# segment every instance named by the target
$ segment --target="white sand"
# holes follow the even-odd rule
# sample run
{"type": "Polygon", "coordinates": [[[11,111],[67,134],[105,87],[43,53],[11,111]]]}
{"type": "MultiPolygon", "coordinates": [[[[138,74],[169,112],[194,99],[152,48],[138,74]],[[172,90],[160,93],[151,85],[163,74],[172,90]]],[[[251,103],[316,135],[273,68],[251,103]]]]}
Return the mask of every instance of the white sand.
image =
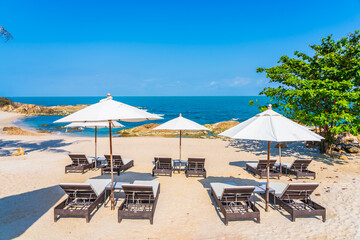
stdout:
{"type": "MultiPolygon", "coordinates": [[[[100,207],[87,224],[84,218],[60,218],[55,224],[53,220],[53,207],[66,197],[58,184],[62,182],[83,182],[90,178],[100,176],[100,171],[91,171],[84,174],[70,173],[64,175],[64,166],[71,162],[67,156],[67,152],[84,152],[88,155],[93,155],[94,139],[84,137],[66,137],[53,135],[35,136],[9,136],[0,134],[0,148],[3,154],[8,154],[22,146],[25,150],[27,155],[19,157],[7,156],[0,157],[0,239],[18,238],[23,239],[175,239],[339,239],[360,239],[360,223],[359,219],[360,209],[360,160],[358,156],[348,161],[333,164],[331,159],[316,157],[310,168],[318,173],[317,179],[293,180],[293,182],[317,182],[321,184],[312,199],[327,208],[327,220],[324,224],[320,218],[299,218],[294,222],[290,222],[289,213],[273,209],[269,212],[264,212],[264,201],[259,199],[262,223],[258,224],[253,221],[230,221],[228,227],[224,225],[222,215],[214,208],[214,202],[209,194],[209,186],[211,182],[231,182],[254,185],[265,180],[256,178],[243,169],[246,161],[256,161],[260,157],[265,157],[266,145],[262,143],[230,141],[215,139],[183,139],[183,159],[192,156],[206,156],[206,168],[208,172],[208,178],[186,178],[184,174],[173,174],[173,178],[164,176],[152,178],[151,173],[153,157],[157,155],[171,156],[175,159],[178,155],[178,139],[170,138],[114,138],[114,152],[135,160],[135,166],[120,176],[121,181],[146,180],[156,179],[161,185],[161,191],[154,219],[154,224],[150,225],[149,220],[131,220],[125,219],[119,224],[117,220],[117,211],[111,211],[109,205],[100,207]]],[[[320,156],[316,150],[306,149],[303,143],[289,144],[289,149],[283,149],[283,162],[289,162],[299,156],[320,156]]],[[[100,138],[99,143],[99,155],[107,154],[109,146],[107,138],[100,138]]],[[[0,126],[9,125],[9,120],[14,120],[14,116],[0,112],[0,118],[7,118],[0,122],[0,126]]],[[[289,177],[282,176],[280,182],[289,183],[289,177]]],[[[278,151],[272,144],[272,156],[277,156],[278,151]]],[[[117,207],[122,202],[121,195],[117,207]]]]}

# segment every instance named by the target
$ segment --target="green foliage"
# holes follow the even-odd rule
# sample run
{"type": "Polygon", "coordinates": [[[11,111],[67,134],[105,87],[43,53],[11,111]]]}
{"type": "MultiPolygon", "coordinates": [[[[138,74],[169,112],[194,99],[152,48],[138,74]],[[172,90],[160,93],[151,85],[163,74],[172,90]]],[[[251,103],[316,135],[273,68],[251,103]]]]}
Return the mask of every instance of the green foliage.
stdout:
{"type": "Polygon", "coordinates": [[[9,105],[13,105],[13,102],[9,99],[4,97],[0,97],[0,107],[3,107],[9,105]]]}
{"type": "Polygon", "coordinates": [[[13,39],[13,36],[4,28],[0,25],[0,38],[3,38],[6,43],[7,41],[13,39]]]}
{"type": "Polygon", "coordinates": [[[278,66],[267,68],[258,68],[256,72],[266,73],[266,77],[270,79],[270,83],[274,83],[275,87],[267,87],[259,94],[270,97],[274,100],[273,108],[277,108],[282,111],[285,115],[301,123],[308,125],[318,126],[325,137],[327,142],[332,142],[336,134],[343,132],[349,132],[355,135],[359,134],[360,127],[360,39],[359,30],[346,36],[335,42],[331,35],[323,39],[319,45],[309,45],[314,52],[312,56],[296,51],[294,53],[295,57],[282,56],[278,62],[278,66]]]}

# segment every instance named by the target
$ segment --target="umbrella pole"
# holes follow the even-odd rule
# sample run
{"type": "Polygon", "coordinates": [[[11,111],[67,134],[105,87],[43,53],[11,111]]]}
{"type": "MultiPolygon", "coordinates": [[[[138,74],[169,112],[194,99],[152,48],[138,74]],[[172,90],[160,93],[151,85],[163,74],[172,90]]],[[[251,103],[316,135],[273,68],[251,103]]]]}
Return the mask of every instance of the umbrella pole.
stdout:
{"type": "Polygon", "coordinates": [[[280,170],[280,175],[282,175],[282,171],[281,158],[281,144],[279,141],[279,156],[280,170]]]}
{"type": "Polygon", "coordinates": [[[181,144],[182,132],[180,129],[180,151],[179,164],[179,172],[180,174],[181,166],[181,144]]]}
{"type": "Polygon", "coordinates": [[[109,119],[109,129],[110,151],[110,155],[111,171],[111,210],[114,210],[115,208],[114,193],[114,189],[113,172],[113,163],[112,146],[112,137],[111,126],[111,122],[109,119]]]}
{"type": "Polygon", "coordinates": [[[269,206],[268,208],[269,202],[269,173],[270,157],[270,141],[268,141],[267,145],[268,149],[267,156],[267,176],[266,193],[266,202],[265,211],[268,212],[269,210],[269,206]]]}
{"type": "Polygon", "coordinates": [[[95,126],[95,168],[97,171],[97,126],[95,126]]]}

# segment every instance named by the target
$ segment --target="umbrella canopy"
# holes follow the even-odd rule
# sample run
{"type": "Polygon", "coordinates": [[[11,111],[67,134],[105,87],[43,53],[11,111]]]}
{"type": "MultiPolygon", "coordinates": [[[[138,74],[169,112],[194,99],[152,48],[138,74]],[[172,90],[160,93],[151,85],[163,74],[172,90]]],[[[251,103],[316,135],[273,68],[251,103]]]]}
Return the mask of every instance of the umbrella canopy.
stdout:
{"type": "Polygon", "coordinates": [[[179,131],[179,135],[180,139],[179,144],[179,171],[180,173],[181,163],[181,143],[182,131],[209,131],[209,129],[195,122],[185,118],[180,113],[179,117],[176,118],[162,124],[153,129],[154,130],[168,130],[179,131]]]}
{"type": "Polygon", "coordinates": [[[179,117],[176,118],[162,124],[153,129],[154,130],[173,130],[184,131],[182,130],[191,131],[199,131],[204,130],[208,131],[209,129],[195,122],[185,118],[180,114],[179,117]]]}
{"type": "MultiPolygon", "coordinates": [[[[67,128],[72,127],[76,127],[93,128],[108,128],[109,126],[109,122],[74,122],[64,126],[67,128]]],[[[111,127],[114,128],[121,128],[125,126],[120,123],[115,121],[114,121],[111,122],[111,127]]]]}
{"type": "Polygon", "coordinates": [[[114,191],[112,149],[112,136],[111,127],[112,121],[116,121],[137,122],[148,120],[157,120],[163,118],[155,114],[148,113],[148,112],[132,106],[113,100],[110,94],[108,94],[106,99],[104,99],[95,104],[89,106],[70,115],[55,121],[55,123],[74,122],[103,122],[107,121],[109,125],[110,154],[111,176],[111,209],[114,210],[115,208],[114,191]]]}
{"type": "Polygon", "coordinates": [[[271,104],[267,110],[225,131],[219,135],[237,139],[257,140],[264,141],[268,141],[267,166],[267,174],[266,197],[266,211],[268,211],[269,193],[269,172],[270,150],[270,141],[279,142],[311,141],[320,141],[324,138],[319,135],[310,131],[309,129],[295,122],[272,110],[271,104]]]}
{"type": "Polygon", "coordinates": [[[284,142],[307,141],[320,141],[324,138],[311,131],[306,127],[299,124],[293,121],[274,111],[271,108],[231,128],[220,134],[222,136],[226,136],[231,138],[242,139],[258,140],[265,141],[284,142]]]}
{"type": "Polygon", "coordinates": [[[126,104],[113,100],[109,94],[108,97],[102,100],[95,104],[89,106],[70,115],[60,119],[53,123],[76,122],[93,122],[116,121],[135,122],[139,122],[149,120],[154,120],[163,119],[159,115],[149,113],[146,111],[126,104]]]}

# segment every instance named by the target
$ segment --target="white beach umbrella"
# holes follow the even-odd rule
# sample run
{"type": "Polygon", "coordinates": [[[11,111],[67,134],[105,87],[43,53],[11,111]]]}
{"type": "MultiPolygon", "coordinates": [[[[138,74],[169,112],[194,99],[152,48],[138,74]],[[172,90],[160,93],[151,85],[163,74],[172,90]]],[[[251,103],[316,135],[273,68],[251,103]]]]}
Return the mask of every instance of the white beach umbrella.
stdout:
{"type": "MultiPolygon", "coordinates": [[[[65,126],[67,128],[81,127],[86,128],[94,128],[95,130],[95,168],[97,168],[97,129],[100,128],[108,128],[109,126],[109,122],[73,122],[75,123],[71,123],[65,126]]],[[[125,126],[119,123],[120,122],[112,121],[111,123],[111,127],[114,128],[121,128],[125,126]]]]}
{"type": "Polygon", "coordinates": [[[237,139],[243,139],[264,141],[268,141],[267,166],[267,174],[266,197],[266,211],[268,211],[269,189],[269,171],[270,149],[270,142],[284,142],[307,141],[320,141],[324,138],[317,134],[311,131],[307,128],[295,122],[272,110],[271,105],[269,105],[268,110],[258,114],[255,116],[225,131],[219,135],[237,139]]]}
{"type": "Polygon", "coordinates": [[[182,131],[209,131],[209,129],[195,122],[185,118],[180,113],[179,117],[176,118],[162,124],[153,129],[154,130],[168,130],[179,131],[179,135],[180,139],[179,144],[179,151],[180,155],[179,162],[179,171],[180,173],[181,163],[181,145],[182,131]]]}
{"type": "Polygon", "coordinates": [[[113,100],[109,93],[106,99],[104,99],[95,104],[89,106],[70,115],[60,119],[53,123],[76,122],[108,122],[109,126],[110,151],[111,177],[111,209],[114,210],[115,208],[113,181],[113,171],[112,148],[112,138],[111,125],[112,121],[138,122],[148,120],[157,120],[163,118],[155,114],[152,114],[138,108],[113,100]]]}

